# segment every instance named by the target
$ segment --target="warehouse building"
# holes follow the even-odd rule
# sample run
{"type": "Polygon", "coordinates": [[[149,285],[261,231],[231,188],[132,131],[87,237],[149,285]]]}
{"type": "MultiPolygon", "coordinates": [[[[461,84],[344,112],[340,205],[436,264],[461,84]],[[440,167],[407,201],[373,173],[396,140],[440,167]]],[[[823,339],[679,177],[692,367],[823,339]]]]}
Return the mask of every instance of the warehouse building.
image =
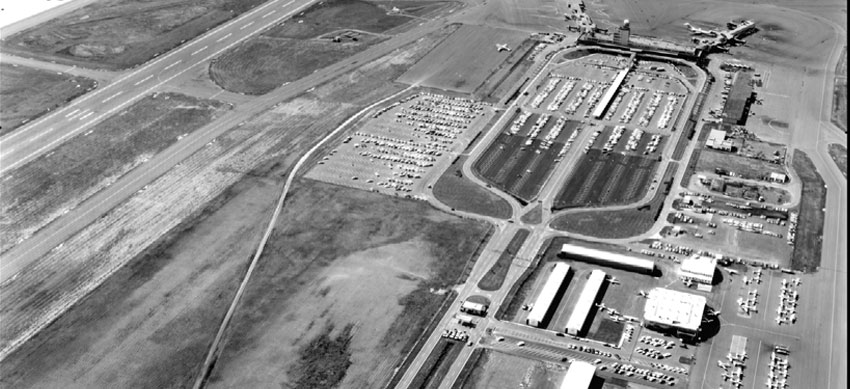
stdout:
{"type": "Polygon", "coordinates": [[[568,258],[601,265],[618,268],[650,274],[655,273],[655,263],[651,260],[638,258],[590,248],[569,244],[563,244],[561,251],[561,256],[568,258]]]}
{"type": "Polygon", "coordinates": [[[679,274],[682,279],[689,280],[699,283],[709,285],[713,284],[714,276],[717,263],[717,258],[710,256],[696,254],[683,260],[681,266],[679,274]]]}
{"type": "Polygon", "coordinates": [[[605,272],[598,270],[593,270],[591,273],[567,323],[565,330],[569,335],[578,336],[582,331],[586,324],[589,313],[598,296],[600,290],[606,276],[605,272]]]}
{"type": "Polygon", "coordinates": [[[751,84],[751,72],[738,72],[729,94],[723,110],[723,123],[733,125],[745,125],[749,112],[749,108],[753,100],[753,88],[751,84]]]}
{"type": "Polygon", "coordinates": [[[571,363],[565,376],[560,386],[561,389],[584,389],[589,388],[594,377],[596,369],[595,365],[582,361],[576,360],[571,363]]]}
{"type": "Polygon", "coordinates": [[[655,288],[649,292],[644,311],[644,326],[657,331],[673,334],[679,338],[693,339],[699,334],[706,305],[706,298],[702,296],[660,288],[655,288]]]}
{"type": "Polygon", "coordinates": [[[538,327],[543,327],[551,314],[552,309],[552,304],[557,296],[563,289],[565,280],[570,270],[570,266],[562,262],[557,262],[554,266],[542,290],[538,296],[526,320],[527,325],[538,327]]]}

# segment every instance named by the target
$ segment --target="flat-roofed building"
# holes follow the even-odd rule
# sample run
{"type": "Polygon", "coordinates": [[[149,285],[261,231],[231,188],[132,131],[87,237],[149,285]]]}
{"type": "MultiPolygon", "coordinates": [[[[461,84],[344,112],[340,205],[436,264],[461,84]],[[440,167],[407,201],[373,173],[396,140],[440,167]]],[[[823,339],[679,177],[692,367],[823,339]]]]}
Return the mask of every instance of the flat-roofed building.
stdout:
{"type": "Polygon", "coordinates": [[[485,316],[488,308],[486,305],[469,301],[464,301],[461,306],[460,311],[480,316],[485,316]]]}
{"type": "Polygon", "coordinates": [[[593,117],[597,119],[601,118],[604,114],[611,101],[619,89],[631,69],[631,64],[626,68],[621,70],[617,75],[609,87],[604,94],[592,113],[593,117]]]}
{"type": "Polygon", "coordinates": [[[663,288],[655,288],[649,292],[644,311],[644,327],[663,332],[672,333],[679,337],[694,338],[699,334],[706,305],[706,298],[703,296],[686,293],[663,288]]]}
{"type": "Polygon", "coordinates": [[[596,366],[587,362],[576,360],[571,363],[565,376],[560,386],[560,389],[584,389],[589,388],[594,377],[595,376],[596,366]]]}
{"type": "Polygon", "coordinates": [[[708,137],[706,141],[706,146],[713,149],[725,151],[732,151],[733,147],[732,141],[726,140],[727,132],[722,130],[716,129],[712,129],[709,133],[708,137]]]}
{"type": "Polygon", "coordinates": [[[655,270],[655,264],[653,260],[638,258],[634,257],[570,244],[563,244],[561,251],[561,255],[565,257],[591,263],[604,265],[606,266],[647,273],[652,274],[655,270]]]}
{"type": "Polygon", "coordinates": [[[606,276],[606,272],[599,270],[593,270],[590,275],[578,300],[568,320],[565,330],[569,335],[578,336],[582,331],[586,324],[589,313],[598,296],[600,290],[606,276]]]}
{"type": "Polygon", "coordinates": [[[554,266],[552,270],[526,319],[526,323],[531,326],[538,327],[544,326],[546,321],[551,313],[552,304],[564,286],[564,282],[569,272],[570,266],[563,262],[557,262],[554,266]]]}
{"type": "Polygon", "coordinates": [[[681,278],[704,284],[710,285],[713,283],[714,275],[717,263],[717,258],[710,256],[696,254],[683,260],[681,265],[679,274],[681,278]]]}

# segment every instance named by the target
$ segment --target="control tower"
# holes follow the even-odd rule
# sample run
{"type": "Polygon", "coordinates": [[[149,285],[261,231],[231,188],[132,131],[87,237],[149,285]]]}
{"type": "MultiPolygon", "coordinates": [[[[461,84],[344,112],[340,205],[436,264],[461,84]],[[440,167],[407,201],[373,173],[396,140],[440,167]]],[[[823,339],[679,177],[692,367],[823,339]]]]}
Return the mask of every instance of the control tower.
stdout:
{"type": "Polygon", "coordinates": [[[629,21],[627,18],[623,23],[613,35],[613,39],[614,43],[624,46],[628,46],[630,37],[630,28],[629,21]]]}

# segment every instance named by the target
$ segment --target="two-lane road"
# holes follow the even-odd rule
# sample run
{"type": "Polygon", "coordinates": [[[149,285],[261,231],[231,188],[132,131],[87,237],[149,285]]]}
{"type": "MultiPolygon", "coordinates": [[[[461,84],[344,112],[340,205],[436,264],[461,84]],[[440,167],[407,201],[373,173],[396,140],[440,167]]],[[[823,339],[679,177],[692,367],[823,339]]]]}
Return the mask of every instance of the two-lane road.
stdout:
{"type": "Polygon", "coordinates": [[[90,130],[94,124],[119,111],[177,77],[196,67],[201,66],[235,45],[309,6],[315,0],[272,0],[148,63],[121,76],[105,87],[97,89],[49,115],[0,138],[0,173],[5,173],[37,157],[76,135],[90,130]]]}

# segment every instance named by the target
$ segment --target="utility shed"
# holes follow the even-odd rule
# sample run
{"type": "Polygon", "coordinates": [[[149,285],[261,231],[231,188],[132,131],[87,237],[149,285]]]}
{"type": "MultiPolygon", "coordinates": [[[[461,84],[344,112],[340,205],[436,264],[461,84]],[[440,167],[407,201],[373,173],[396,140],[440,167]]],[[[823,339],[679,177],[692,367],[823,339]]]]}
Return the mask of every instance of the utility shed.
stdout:
{"type": "Polygon", "coordinates": [[[582,361],[576,360],[571,363],[567,372],[560,386],[560,389],[584,389],[589,388],[594,377],[596,369],[595,365],[582,361]]]}
{"type": "Polygon", "coordinates": [[[589,313],[595,302],[606,276],[605,272],[598,270],[593,270],[590,275],[567,323],[565,330],[569,335],[577,336],[582,330],[586,323],[589,313]]]}
{"type": "Polygon", "coordinates": [[[531,326],[538,327],[542,327],[550,313],[552,304],[556,296],[561,290],[570,268],[570,266],[563,262],[557,262],[554,266],[543,288],[537,298],[529,314],[526,319],[526,323],[531,326]]]}

